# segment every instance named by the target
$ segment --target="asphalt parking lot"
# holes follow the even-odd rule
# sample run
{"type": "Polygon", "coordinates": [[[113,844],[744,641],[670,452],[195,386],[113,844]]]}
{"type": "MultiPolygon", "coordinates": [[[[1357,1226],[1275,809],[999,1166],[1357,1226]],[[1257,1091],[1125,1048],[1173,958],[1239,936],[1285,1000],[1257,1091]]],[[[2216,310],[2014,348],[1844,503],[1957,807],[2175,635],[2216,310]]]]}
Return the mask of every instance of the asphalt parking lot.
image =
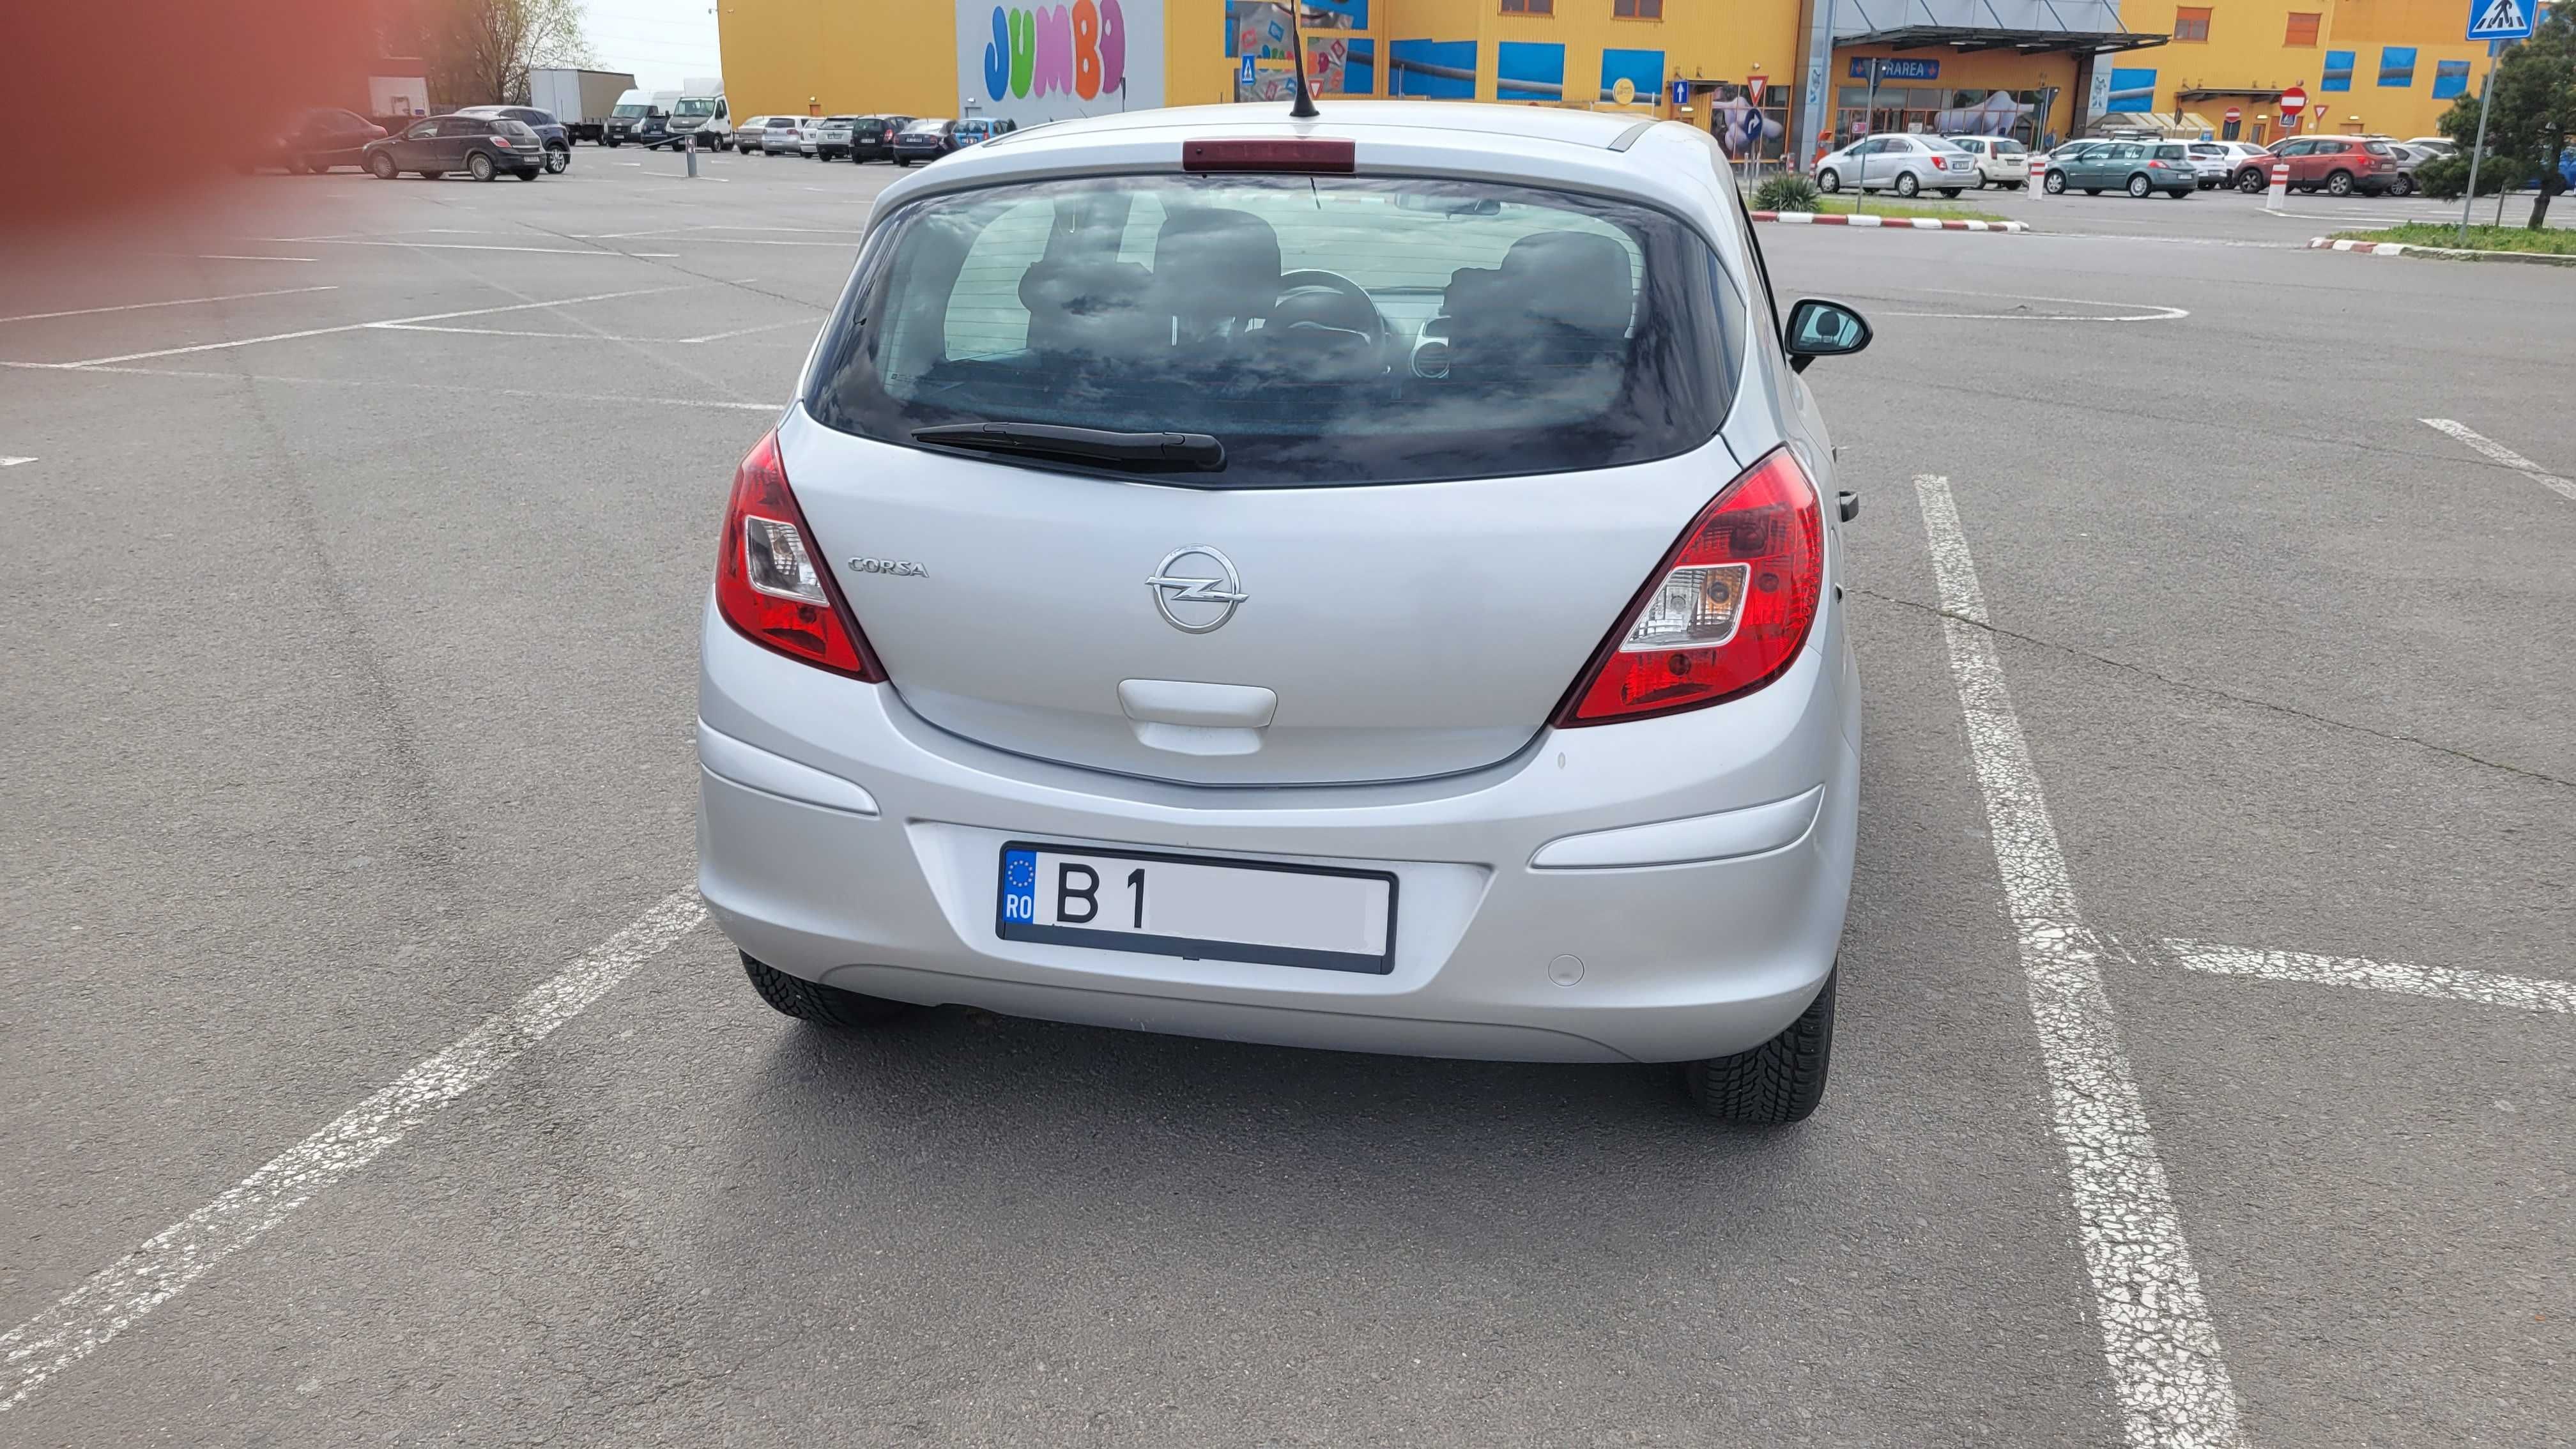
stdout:
{"type": "MultiPolygon", "coordinates": [[[[2051,230],[2023,236],[1764,228],[1781,290],[1853,301],[1878,328],[1870,352],[1811,372],[1864,510],[1849,531],[1868,707],[1859,881],[1845,940],[1835,1085],[1813,1120],[1771,1134],[1711,1129],[1651,1071],[1400,1060],[1131,1035],[945,1011],[867,1038],[811,1031],[763,1008],[693,899],[695,635],[730,470],[785,399],[888,169],[724,156],[687,181],[676,161],[581,149],[570,174],[525,184],[261,176],[189,218],[18,252],[0,280],[0,496],[6,498],[0,972],[0,1438],[14,1444],[599,1443],[2538,1445],[2576,1435],[2576,483],[2564,397],[2576,272],[2296,251],[2330,226],[2263,216],[2259,198],[1990,200],[2051,230]]],[[[2293,200],[2338,225],[2430,205],[2293,200]]]]}

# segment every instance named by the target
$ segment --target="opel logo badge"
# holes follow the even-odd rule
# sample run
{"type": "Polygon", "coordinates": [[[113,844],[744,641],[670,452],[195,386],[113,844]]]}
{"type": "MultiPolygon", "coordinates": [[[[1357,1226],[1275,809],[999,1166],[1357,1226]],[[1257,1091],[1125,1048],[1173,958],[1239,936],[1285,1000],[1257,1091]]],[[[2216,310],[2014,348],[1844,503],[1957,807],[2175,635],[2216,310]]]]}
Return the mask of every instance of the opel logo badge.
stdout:
{"type": "Polygon", "coordinates": [[[1238,570],[1227,556],[1212,546],[1193,546],[1169,553],[1146,582],[1158,611],[1169,625],[1186,633],[1201,634],[1211,632],[1227,623],[1247,596],[1241,588],[1238,570]]]}

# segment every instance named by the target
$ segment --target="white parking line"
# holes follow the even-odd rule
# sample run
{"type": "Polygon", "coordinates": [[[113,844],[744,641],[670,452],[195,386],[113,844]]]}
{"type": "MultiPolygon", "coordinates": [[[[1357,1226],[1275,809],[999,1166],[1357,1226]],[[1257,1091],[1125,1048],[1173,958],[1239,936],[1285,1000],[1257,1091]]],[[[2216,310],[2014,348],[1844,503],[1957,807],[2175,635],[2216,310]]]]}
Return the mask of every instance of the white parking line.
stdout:
{"type": "Polygon", "coordinates": [[[2499,463],[2522,473],[2532,481],[2576,502],[2576,482],[2547,472],[2527,458],[2453,420],[2426,418],[2419,421],[2450,436],[2499,463]]]}
{"type": "Polygon", "coordinates": [[[0,1337],[0,1414],[16,1407],[54,1375],[93,1353],[229,1256],[274,1227],[329,1185],[364,1166],[415,1128],[429,1112],[481,1087],[701,922],[707,912],[693,889],[682,889],[663,899],[625,928],[444,1050],[421,1062],[237,1184],[96,1274],[51,1307],[0,1337]]]}
{"type": "Polygon", "coordinates": [[[619,394],[601,394],[460,384],[443,384],[369,377],[323,377],[105,365],[65,369],[60,365],[0,360],[0,368],[35,370],[68,370],[94,374],[215,380],[230,383],[253,382],[363,389],[372,393],[395,389],[490,397],[677,408],[694,407],[779,413],[787,404],[775,401],[739,401],[689,397],[665,397],[619,394]]]}
{"type": "Polygon", "coordinates": [[[2375,990],[2545,1012],[2576,1013],[2576,982],[2351,958],[2216,945],[2168,938],[2161,945],[2187,968],[2203,972],[2375,990]]]}
{"type": "Polygon", "coordinates": [[[442,321],[462,317],[486,315],[686,290],[698,283],[673,286],[635,289],[548,301],[539,301],[350,324],[89,359],[77,362],[26,364],[68,370],[235,348],[265,343],[364,330],[396,328],[404,324],[442,321]]]}
{"type": "Polygon", "coordinates": [[[317,258],[283,256],[236,254],[194,254],[193,259],[210,260],[303,263],[316,262],[317,258]]]}
{"type": "Polygon", "coordinates": [[[677,254],[631,253],[609,248],[552,248],[528,246],[509,246],[477,243],[417,242],[390,240],[325,238],[266,238],[272,241],[427,250],[456,250],[607,257],[635,257],[669,259],[677,254]]]}
{"type": "Polygon", "coordinates": [[[2007,906],[2016,932],[2050,1087],[2053,1124],[2067,1163],[2082,1251],[2093,1284],[2098,1325],[2131,1449],[2244,1449],[2235,1393],[2101,976],[2099,939],[2085,926],[1986,619],[1982,591],[1946,478],[1924,474],[1915,478],[1945,614],[1942,622],[2007,906]]]}
{"type": "Polygon", "coordinates": [[[34,457],[12,456],[0,456],[0,468],[10,467],[40,461],[34,457]]]}
{"type": "Polygon", "coordinates": [[[0,323],[19,322],[160,308],[277,296],[315,293],[339,289],[334,285],[323,285],[136,303],[0,317],[0,323]]]}

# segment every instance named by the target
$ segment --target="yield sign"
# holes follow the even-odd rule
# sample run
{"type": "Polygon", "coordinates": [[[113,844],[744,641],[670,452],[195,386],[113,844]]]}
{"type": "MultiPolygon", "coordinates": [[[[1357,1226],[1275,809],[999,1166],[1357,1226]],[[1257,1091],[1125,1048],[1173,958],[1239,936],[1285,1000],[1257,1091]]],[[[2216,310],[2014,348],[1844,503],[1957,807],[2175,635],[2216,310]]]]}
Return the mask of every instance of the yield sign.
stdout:
{"type": "Polygon", "coordinates": [[[2527,38],[2533,32],[2533,10],[2537,8],[2527,0],[2471,0],[2466,38],[2472,40],[2498,40],[2527,38]]]}

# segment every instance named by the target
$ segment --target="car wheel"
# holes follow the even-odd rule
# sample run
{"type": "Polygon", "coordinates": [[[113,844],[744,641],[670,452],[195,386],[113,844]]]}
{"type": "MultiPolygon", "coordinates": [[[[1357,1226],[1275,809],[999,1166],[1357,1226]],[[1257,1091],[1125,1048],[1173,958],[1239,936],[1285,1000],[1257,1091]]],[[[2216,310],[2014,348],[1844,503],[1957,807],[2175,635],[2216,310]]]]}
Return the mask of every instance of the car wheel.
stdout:
{"type": "Polygon", "coordinates": [[[1945,198],[1954,199],[1961,195],[1963,188],[1949,187],[1939,189],[1945,198]]]}
{"type": "Polygon", "coordinates": [[[2129,179],[2126,188],[2128,194],[2134,198],[2147,198],[2153,189],[2148,178],[2142,174],[2129,179]]]}
{"type": "Polygon", "coordinates": [[[541,166],[529,168],[517,169],[513,172],[521,181],[535,181],[540,175],[544,174],[545,168],[541,166]]]}
{"type": "Polygon", "coordinates": [[[2343,171],[2336,171],[2329,176],[2326,183],[2326,189],[2329,194],[2336,196],[2349,196],[2354,189],[2354,179],[2351,174],[2343,171]]]}
{"type": "Polygon", "coordinates": [[[1747,1124],[1774,1125],[1798,1122],[1812,1113],[1820,1102],[1828,1077],[1838,972],[1829,972],[1818,995],[1789,1027],[1767,1042],[1739,1054],[1689,1063],[1684,1069],[1684,1085],[1695,1104],[1711,1117],[1747,1124]]]}
{"type": "Polygon", "coordinates": [[[915,1011],[913,1005],[842,990],[788,975],[743,954],[740,959],[751,984],[765,1003],[784,1015],[829,1026],[854,1029],[880,1024],[915,1011]]]}
{"type": "Polygon", "coordinates": [[[476,181],[489,182],[497,179],[498,171],[492,159],[486,154],[478,152],[469,157],[467,165],[468,174],[476,181]]]}
{"type": "Polygon", "coordinates": [[[1904,172],[1897,177],[1893,189],[1899,198],[1912,198],[1920,191],[1920,183],[1912,172],[1904,172]]]}
{"type": "Polygon", "coordinates": [[[2390,190],[2391,194],[2400,197],[2410,196],[2415,191],[2415,183],[2411,177],[2400,175],[2391,185],[2390,190]]]}
{"type": "Polygon", "coordinates": [[[442,170],[424,170],[418,173],[423,179],[434,181],[441,180],[446,173],[442,170]]]}
{"type": "Polygon", "coordinates": [[[380,180],[395,180],[399,172],[388,153],[377,153],[368,158],[367,169],[380,180]]]}
{"type": "Polygon", "coordinates": [[[545,151],[545,168],[548,172],[559,174],[568,169],[571,160],[568,148],[561,149],[549,148],[545,151]]]}
{"type": "Polygon", "coordinates": [[[2087,196],[2097,196],[2101,194],[2102,188],[2087,187],[2082,189],[2087,196]]]}
{"type": "Polygon", "coordinates": [[[899,167],[908,168],[911,163],[908,158],[898,156],[894,159],[894,163],[899,167]]]}
{"type": "Polygon", "coordinates": [[[2258,169],[2248,167],[2238,174],[2235,185],[2239,192],[2245,194],[2256,194],[2266,189],[2267,184],[2263,175],[2258,169]]]}
{"type": "Polygon", "coordinates": [[[2066,179],[2062,172],[2051,171],[2044,175],[2043,190],[2050,195],[2062,195],[2067,188],[2066,179]]]}
{"type": "Polygon", "coordinates": [[[611,149],[615,149],[621,147],[623,143],[622,140],[614,137],[603,138],[602,144],[611,149]]]}
{"type": "Polygon", "coordinates": [[[1841,190],[1841,183],[1838,172],[1830,168],[1819,171],[1816,178],[1819,191],[1828,194],[1835,194],[1841,190]]]}

